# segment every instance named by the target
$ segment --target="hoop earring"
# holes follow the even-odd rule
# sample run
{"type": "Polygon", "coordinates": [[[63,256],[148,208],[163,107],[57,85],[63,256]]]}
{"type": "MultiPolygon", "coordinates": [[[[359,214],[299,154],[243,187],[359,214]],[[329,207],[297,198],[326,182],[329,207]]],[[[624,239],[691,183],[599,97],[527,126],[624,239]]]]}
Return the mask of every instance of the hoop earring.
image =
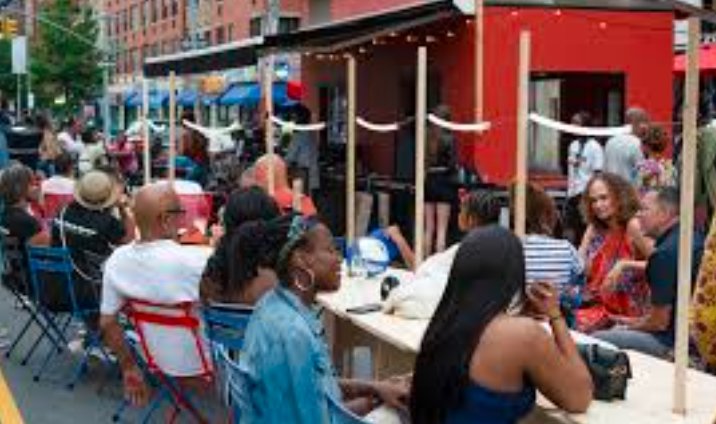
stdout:
{"type": "Polygon", "coordinates": [[[302,292],[308,292],[314,288],[315,286],[315,276],[314,272],[310,269],[304,268],[297,268],[309,275],[310,281],[310,282],[309,286],[305,286],[301,284],[299,279],[298,278],[294,278],[294,285],[302,292]]]}

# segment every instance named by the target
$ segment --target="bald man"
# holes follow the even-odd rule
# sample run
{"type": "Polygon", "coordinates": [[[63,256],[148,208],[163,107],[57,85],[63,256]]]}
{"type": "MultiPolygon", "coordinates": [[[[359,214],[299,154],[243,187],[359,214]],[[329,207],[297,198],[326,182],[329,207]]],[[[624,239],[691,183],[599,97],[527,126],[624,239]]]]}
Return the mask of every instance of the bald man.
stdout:
{"type": "MultiPolygon", "coordinates": [[[[140,236],[138,241],[116,249],[106,262],[104,273],[100,314],[105,342],[116,354],[122,370],[126,398],[136,405],[145,405],[149,393],[141,372],[124,342],[122,330],[117,321],[117,315],[128,299],[132,299],[167,304],[198,300],[198,285],[209,254],[197,249],[182,246],[176,242],[179,218],[184,213],[177,194],[168,183],[156,183],[140,189],[135,196],[134,213],[140,236]]],[[[202,369],[193,336],[187,331],[157,326],[146,326],[145,333],[147,344],[159,367],[167,374],[178,377],[189,377],[199,374],[202,369]]]]}

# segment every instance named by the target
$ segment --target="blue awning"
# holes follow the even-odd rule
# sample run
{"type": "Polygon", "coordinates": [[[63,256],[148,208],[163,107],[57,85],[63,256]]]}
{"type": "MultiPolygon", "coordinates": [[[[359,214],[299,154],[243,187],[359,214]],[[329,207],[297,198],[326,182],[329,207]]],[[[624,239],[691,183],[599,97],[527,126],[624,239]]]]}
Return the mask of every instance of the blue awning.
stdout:
{"type": "MultiPolygon", "coordinates": [[[[167,104],[168,99],[169,95],[168,91],[162,90],[151,90],[148,97],[150,109],[156,109],[161,107],[167,104]]],[[[125,105],[129,107],[140,107],[143,103],[142,94],[137,92],[135,95],[126,100],[125,105]]]]}
{"type": "MultiPolygon", "coordinates": [[[[261,100],[261,86],[256,83],[240,83],[231,85],[218,99],[218,103],[223,106],[257,106],[261,100]]],[[[285,106],[293,101],[288,98],[287,94],[286,83],[282,82],[275,82],[273,88],[273,100],[275,105],[280,106],[285,106]]]]}
{"type": "Polygon", "coordinates": [[[139,93],[136,91],[130,91],[125,93],[124,98],[124,105],[128,107],[131,107],[131,105],[135,98],[139,96],[139,93]]]}
{"type": "Polygon", "coordinates": [[[197,90],[191,89],[187,89],[180,91],[176,99],[177,105],[184,107],[193,107],[196,102],[198,94],[197,90]]]}

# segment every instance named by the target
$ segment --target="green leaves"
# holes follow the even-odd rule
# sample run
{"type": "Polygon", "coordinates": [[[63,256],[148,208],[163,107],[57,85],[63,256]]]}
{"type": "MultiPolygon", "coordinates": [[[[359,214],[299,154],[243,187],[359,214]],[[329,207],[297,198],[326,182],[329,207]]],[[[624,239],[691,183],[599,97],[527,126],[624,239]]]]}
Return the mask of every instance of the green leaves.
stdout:
{"type": "MultiPolygon", "coordinates": [[[[99,29],[98,22],[89,7],[70,0],[55,0],[41,5],[39,9],[37,38],[32,42],[30,64],[33,86],[39,106],[55,108],[54,100],[62,96],[66,96],[66,103],[61,106],[61,112],[74,113],[84,101],[90,101],[100,93],[102,79],[100,63],[102,58],[96,43],[99,29]]],[[[2,53],[0,53],[0,73],[2,68],[2,53]]]]}

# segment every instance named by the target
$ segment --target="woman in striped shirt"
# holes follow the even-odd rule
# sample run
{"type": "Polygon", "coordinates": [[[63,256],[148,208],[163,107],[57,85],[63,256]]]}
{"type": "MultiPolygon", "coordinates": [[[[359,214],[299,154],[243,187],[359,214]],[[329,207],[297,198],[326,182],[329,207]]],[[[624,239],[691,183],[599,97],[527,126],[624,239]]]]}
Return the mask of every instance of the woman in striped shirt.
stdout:
{"type": "Polygon", "coordinates": [[[523,240],[526,270],[526,279],[528,284],[536,282],[550,282],[559,290],[561,306],[571,326],[573,315],[571,311],[579,307],[581,300],[581,290],[584,280],[584,265],[577,251],[569,241],[552,237],[558,220],[558,213],[554,201],[540,186],[530,183],[527,187],[527,202],[526,235],[523,240]]]}

